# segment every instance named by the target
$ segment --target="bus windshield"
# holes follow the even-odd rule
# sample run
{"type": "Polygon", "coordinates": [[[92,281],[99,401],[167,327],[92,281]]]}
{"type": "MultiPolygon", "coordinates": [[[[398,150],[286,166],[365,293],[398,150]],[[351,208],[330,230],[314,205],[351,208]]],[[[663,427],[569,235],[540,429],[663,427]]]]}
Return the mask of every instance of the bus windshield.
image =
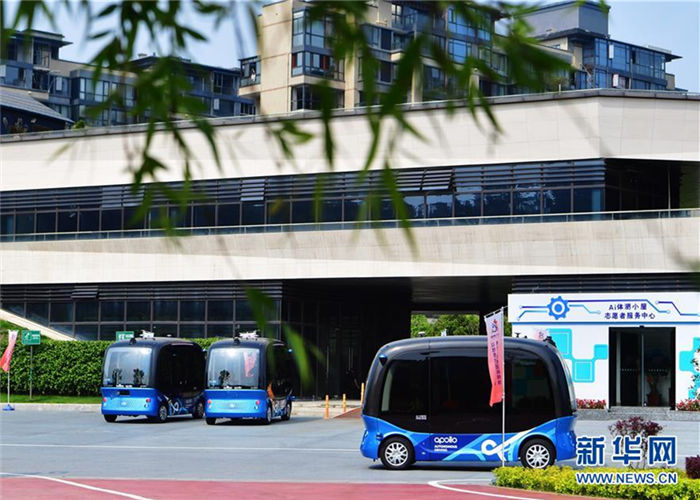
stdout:
{"type": "Polygon", "coordinates": [[[150,369],[152,350],[151,348],[128,347],[117,347],[108,349],[104,365],[103,378],[103,386],[141,387],[148,386],[150,377],[150,369]]]}
{"type": "Polygon", "coordinates": [[[209,356],[207,379],[209,388],[236,388],[253,389],[259,387],[260,362],[260,353],[258,349],[244,348],[219,348],[210,351],[209,356]]]}

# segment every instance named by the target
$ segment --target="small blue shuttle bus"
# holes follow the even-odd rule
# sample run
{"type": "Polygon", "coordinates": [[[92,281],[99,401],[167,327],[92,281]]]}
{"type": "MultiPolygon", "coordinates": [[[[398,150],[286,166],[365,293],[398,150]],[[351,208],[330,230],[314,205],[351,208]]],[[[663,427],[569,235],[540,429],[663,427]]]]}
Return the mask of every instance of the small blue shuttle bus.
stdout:
{"type": "Polygon", "coordinates": [[[105,420],[109,422],[115,422],[118,416],[147,416],[151,421],[164,422],[172,415],[190,414],[196,419],[202,418],[204,414],[203,394],[205,357],[202,348],[193,342],[174,338],[157,338],[149,336],[116,342],[106,349],[103,367],[103,382],[101,390],[103,398],[101,410],[105,420]]]}
{"type": "Polygon", "coordinates": [[[207,424],[214,425],[217,418],[242,419],[256,419],[268,425],[275,418],[279,417],[283,420],[289,420],[292,412],[294,367],[290,351],[284,343],[278,340],[258,337],[254,334],[242,334],[234,339],[215,342],[209,349],[207,359],[207,387],[205,391],[205,415],[207,424]]]}
{"type": "Polygon", "coordinates": [[[416,461],[466,461],[483,463],[520,460],[525,467],[544,468],[559,460],[574,458],[576,437],[574,431],[576,403],[569,371],[555,347],[546,342],[524,339],[505,338],[505,358],[506,422],[504,443],[502,439],[502,403],[489,405],[491,385],[487,362],[486,336],[459,337],[455,336],[401,340],[387,344],[379,350],[370,369],[362,415],[366,429],[361,444],[361,452],[366,457],[380,460],[388,469],[405,469],[416,461]]]}

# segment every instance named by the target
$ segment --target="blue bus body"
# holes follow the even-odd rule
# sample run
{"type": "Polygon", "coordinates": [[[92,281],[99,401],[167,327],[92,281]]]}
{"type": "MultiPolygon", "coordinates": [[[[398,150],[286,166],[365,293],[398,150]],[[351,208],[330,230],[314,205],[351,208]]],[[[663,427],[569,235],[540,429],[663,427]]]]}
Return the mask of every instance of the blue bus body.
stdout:
{"type": "Polygon", "coordinates": [[[114,342],[106,351],[103,369],[102,403],[101,411],[106,421],[114,422],[118,416],[145,416],[152,420],[164,421],[170,416],[190,414],[195,418],[202,418],[204,411],[204,405],[202,392],[204,384],[204,355],[202,349],[192,342],[167,338],[156,338],[114,342]]]}
{"type": "Polygon", "coordinates": [[[277,417],[287,421],[291,416],[292,402],[294,398],[292,394],[293,364],[287,346],[281,341],[257,337],[255,338],[225,340],[216,342],[210,347],[207,358],[207,387],[204,393],[206,422],[210,425],[214,424],[217,418],[240,419],[255,419],[268,423],[277,417]]]}
{"type": "Polygon", "coordinates": [[[501,432],[501,403],[489,406],[490,380],[487,366],[485,337],[447,337],[393,342],[380,349],[370,370],[363,414],[365,429],[360,448],[363,456],[374,460],[379,459],[389,468],[405,468],[415,461],[455,461],[485,463],[513,462],[520,459],[526,466],[549,466],[555,460],[566,460],[575,457],[575,399],[568,370],[555,348],[545,342],[522,339],[505,339],[506,365],[506,430],[504,443],[501,432]],[[529,456],[540,450],[548,455],[535,465],[524,461],[523,452],[531,449],[529,456]],[[391,445],[408,456],[401,464],[393,463],[388,451],[391,445]]]}

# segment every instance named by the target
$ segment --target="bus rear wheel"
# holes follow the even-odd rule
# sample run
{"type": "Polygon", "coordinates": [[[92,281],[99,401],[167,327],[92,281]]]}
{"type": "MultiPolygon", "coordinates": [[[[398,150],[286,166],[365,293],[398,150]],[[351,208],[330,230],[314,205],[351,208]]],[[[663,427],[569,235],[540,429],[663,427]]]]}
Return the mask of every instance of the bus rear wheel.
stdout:
{"type": "Polygon", "coordinates": [[[555,458],[555,451],[553,445],[548,440],[535,438],[528,441],[524,444],[520,451],[520,459],[523,466],[527,468],[542,469],[553,465],[555,458]]]}
{"type": "Polygon", "coordinates": [[[383,442],[379,450],[379,457],[386,469],[393,470],[403,470],[410,466],[414,461],[414,452],[413,447],[409,441],[402,437],[397,436],[390,437],[383,442]]]}
{"type": "Polygon", "coordinates": [[[192,415],[193,419],[202,419],[204,416],[204,406],[203,402],[199,401],[195,406],[193,410],[192,415]]]}
{"type": "Polygon", "coordinates": [[[206,417],[206,424],[209,425],[215,425],[216,421],[216,418],[212,417],[206,417]]]}
{"type": "Polygon", "coordinates": [[[166,422],[168,415],[168,409],[166,405],[165,404],[161,404],[158,409],[157,415],[154,417],[149,417],[149,421],[150,420],[157,423],[162,423],[166,422]]]}
{"type": "Polygon", "coordinates": [[[109,423],[113,423],[116,421],[117,417],[116,415],[110,415],[104,414],[103,416],[105,421],[109,423]]]}
{"type": "Polygon", "coordinates": [[[284,412],[281,417],[281,420],[286,421],[290,420],[292,411],[292,405],[291,401],[288,401],[285,406],[285,408],[284,412]]]}
{"type": "Polygon", "coordinates": [[[262,421],[263,425],[268,425],[272,423],[273,417],[272,408],[270,404],[268,404],[267,407],[266,414],[262,421]]]}

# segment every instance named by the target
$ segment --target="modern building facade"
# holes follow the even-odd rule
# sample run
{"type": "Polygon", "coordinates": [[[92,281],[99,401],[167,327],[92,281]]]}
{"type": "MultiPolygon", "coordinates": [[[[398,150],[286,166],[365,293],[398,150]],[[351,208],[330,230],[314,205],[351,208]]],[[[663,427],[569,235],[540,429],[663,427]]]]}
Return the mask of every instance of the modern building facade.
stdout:
{"type": "MultiPolygon", "coordinates": [[[[201,164],[191,186],[203,196],[184,208],[156,196],[150,213],[134,219],[144,193],[131,191],[124,141],[138,140],[145,131],[137,126],[2,138],[3,176],[0,203],[1,310],[82,339],[113,339],[116,331],[145,329],[181,337],[225,336],[256,328],[249,298],[251,288],[268,294],[266,335],[282,336],[290,325],[320,357],[314,359],[315,385],[301,394],[352,394],[352,371],[362,380],[378,346],[409,334],[411,310],[487,313],[508,303],[514,333],[527,336],[552,335],[573,369],[578,394],[618,404],[669,405],[687,396],[695,368],[691,361],[700,339],[697,273],[686,265],[700,258],[700,153],[699,149],[700,97],[684,93],[612,90],[593,90],[493,98],[492,106],[503,132],[496,141],[462,109],[452,116],[440,102],[407,109],[407,120],[425,134],[425,142],[404,133],[391,160],[412,230],[411,245],[381,184],[382,154],[368,176],[360,176],[371,137],[363,110],[340,112],[332,127],[337,131],[337,162],[329,173],[321,144],[315,140],[298,146],[293,163],[269,138],[268,130],[277,120],[251,117],[215,120],[221,169],[196,129],[181,130],[201,164]],[[174,243],[155,222],[163,209],[176,217],[186,237],[174,243]],[[624,355],[634,349],[639,367],[634,379],[624,355]],[[324,186],[321,207],[314,208],[314,195],[320,182],[324,186]],[[623,397],[635,382],[637,403],[623,397]],[[71,154],[54,154],[69,143],[71,154]]],[[[154,138],[152,154],[178,165],[177,152],[160,132],[154,138]]],[[[303,129],[320,134],[323,125],[315,114],[294,114],[303,129]]],[[[166,172],[162,180],[175,188],[183,182],[178,169],[166,172]]]]}
{"type": "MultiPolygon", "coordinates": [[[[143,121],[146,117],[130,115],[128,111],[132,108],[135,95],[135,74],[126,72],[103,72],[95,85],[92,81],[94,68],[87,64],[60,59],[60,49],[71,43],[64,40],[64,35],[34,30],[26,30],[13,35],[7,49],[7,59],[0,61],[0,86],[25,90],[34,99],[54,110],[72,122],[82,120],[92,126],[121,125],[143,121]],[[101,116],[93,116],[87,112],[89,107],[104,102],[111,93],[120,93],[124,107],[114,107],[103,111],[101,116]]],[[[240,70],[236,68],[228,69],[197,64],[186,60],[178,60],[184,67],[192,87],[188,94],[202,100],[205,106],[204,116],[213,117],[246,115],[256,113],[252,101],[239,97],[237,93],[240,82],[240,70]]],[[[147,71],[158,61],[158,57],[142,55],[130,63],[137,70],[147,71]]]]}
{"type": "MultiPolygon", "coordinates": [[[[348,109],[369,104],[364,93],[360,62],[357,57],[337,61],[331,50],[332,26],[328,20],[309,18],[310,3],[302,0],[285,0],[265,5],[257,21],[261,40],[259,55],[241,60],[242,82],[240,95],[255,99],[256,107],[264,114],[278,114],[303,109],[319,109],[320,95],[316,86],[322,82],[333,88],[335,107],[348,109]]],[[[552,90],[616,88],[658,90],[675,88],[674,75],[667,74],[665,64],[678,57],[662,49],[636,46],[611,40],[608,30],[608,14],[599,3],[569,1],[543,7],[526,17],[543,48],[571,64],[571,70],[547,83],[552,90]]],[[[370,3],[364,28],[374,55],[379,61],[376,77],[377,93],[386,92],[395,79],[397,63],[403,54],[407,42],[420,34],[429,37],[458,65],[464,63],[467,57],[478,58],[504,79],[492,82],[486,75],[475,73],[470,82],[488,96],[527,93],[527,89],[518,88],[507,80],[509,62],[494,40],[498,37],[496,25],[500,15],[496,10],[479,13],[480,24],[465,19],[452,8],[438,10],[434,2],[414,2],[379,0],[370,3]]],[[[427,46],[422,55],[422,70],[413,76],[406,102],[413,103],[459,97],[467,92],[444,75],[427,46]]]]}

